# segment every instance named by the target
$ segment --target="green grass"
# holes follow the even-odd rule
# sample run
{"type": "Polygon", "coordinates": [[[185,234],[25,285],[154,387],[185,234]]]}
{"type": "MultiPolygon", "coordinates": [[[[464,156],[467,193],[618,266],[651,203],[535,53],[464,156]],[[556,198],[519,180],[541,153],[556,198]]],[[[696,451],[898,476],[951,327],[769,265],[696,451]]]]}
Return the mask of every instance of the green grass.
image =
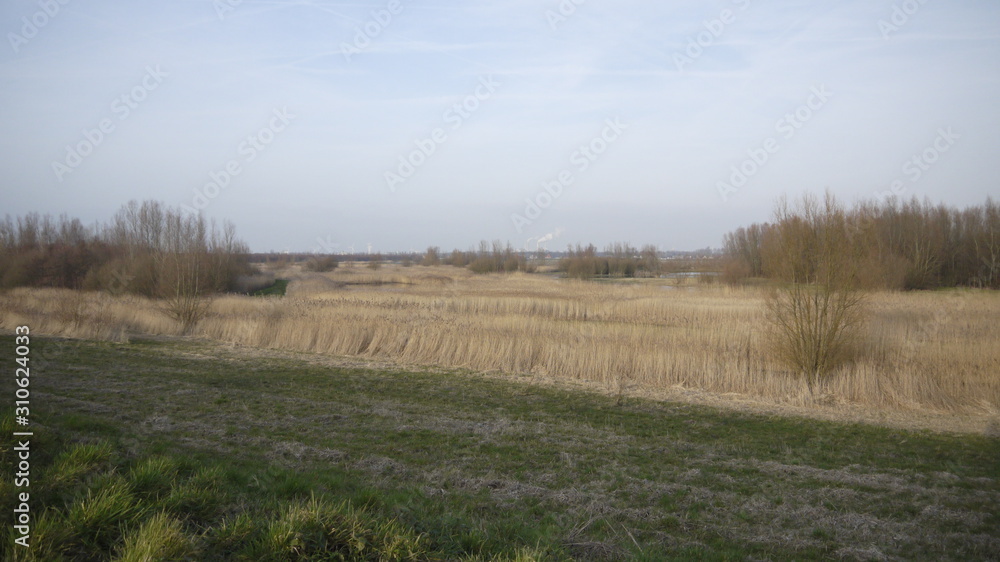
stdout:
{"type": "MultiPolygon", "coordinates": [[[[33,444],[32,463],[39,468],[39,496],[32,493],[36,543],[41,561],[69,551],[68,559],[142,559],[152,551],[196,559],[273,560],[367,559],[480,560],[833,558],[988,559],[1000,551],[1000,441],[992,437],[947,435],[727,412],[689,405],[628,399],[500,381],[462,372],[368,370],[324,365],[324,358],[306,354],[256,352],[203,343],[147,341],[124,344],[32,340],[51,359],[45,370],[32,373],[32,420],[46,428],[33,444]]],[[[4,480],[0,507],[10,514],[11,484],[4,480]]],[[[0,345],[13,348],[13,338],[0,338],[0,345]]]]}
{"type": "MultiPolygon", "coordinates": [[[[32,490],[34,508],[43,510],[42,519],[33,524],[34,530],[29,549],[13,545],[10,529],[3,529],[3,560],[102,560],[139,561],[162,560],[424,560],[436,558],[425,537],[397,522],[355,507],[345,501],[337,503],[312,497],[309,501],[284,496],[277,490],[265,489],[249,496],[234,485],[220,465],[208,466],[192,471],[196,465],[183,466],[180,460],[159,456],[131,460],[118,453],[101,457],[101,463],[73,465],[66,462],[44,463],[33,468],[42,472],[32,490]],[[85,487],[74,486],[82,477],[85,487]]],[[[61,452],[60,460],[92,456],[93,445],[76,444],[61,452]]],[[[3,420],[4,428],[13,428],[10,415],[3,420]]],[[[97,448],[103,452],[109,450],[101,442],[97,448]]]]}
{"type": "Polygon", "coordinates": [[[250,296],[285,296],[287,287],[290,281],[286,279],[276,279],[274,284],[269,287],[255,291],[250,296]]]}

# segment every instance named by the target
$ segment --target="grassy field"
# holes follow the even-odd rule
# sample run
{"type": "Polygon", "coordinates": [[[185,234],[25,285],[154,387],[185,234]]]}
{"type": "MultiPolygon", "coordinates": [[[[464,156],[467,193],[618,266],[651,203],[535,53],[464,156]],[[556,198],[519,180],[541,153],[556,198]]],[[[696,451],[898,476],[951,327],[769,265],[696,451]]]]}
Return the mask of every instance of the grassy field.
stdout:
{"type": "MultiPolygon", "coordinates": [[[[420,559],[426,560],[703,559],[997,559],[1000,548],[1000,439],[979,435],[950,435],[722,411],[704,407],[572,390],[488,377],[461,370],[404,368],[361,360],[233,346],[204,340],[134,337],[130,343],[34,339],[32,347],[32,419],[38,436],[33,445],[32,511],[36,517],[33,551],[18,551],[4,538],[5,559],[55,560],[60,551],[70,559],[155,559],[159,556],[249,560],[420,559]]],[[[14,493],[5,477],[0,507],[10,514],[14,493]]],[[[4,437],[3,461],[9,471],[13,452],[4,437]]],[[[2,337],[0,347],[13,350],[13,337],[2,337]]],[[[13,394],[13,384],[4,380],[4,396],[13,394]]]]}
{"type": "MultiPolygon", "coordinates": [[[[704,392],[719,396],[737,396],[760,403],[831,411],[868,410],[867,418],[888,413],[912,412],[969,417],[980,431],[1000,424],[1000,347],[1000,293],[974,290],[871,294],[868,325],[856,360],[832,373],[812,392],[773,358],[764,340],[764,288],[731,288],[700,283],[695,279],[646,279],[623,283],[574,281],[545,275],[473,275],[466,270],[450,267],[403,267],[387,265],[377,272],[347,264],[327,274],[307,273],[295,267],[275,273],[289,281],[285,298],[226,296],[213,299],[207,315],[191,330],[193,335],[236,345],[380,359],[420,366],[441,366],[595,382],[620,393],[704,392]]],[[[58,290],[19,289],[0,296],[0,329],[29,324],[35,333],[116,341],[179,333],[179,326],[162,312],[162,304],[142,298],[58,290]]]]}
{"type": "Polygon", "coordinates": [[[285,296],[289,280],[283,279],[276,279],[273,285],[253,292],[251,296],[259,296],[263,297],[270,296],[285,296]]]}

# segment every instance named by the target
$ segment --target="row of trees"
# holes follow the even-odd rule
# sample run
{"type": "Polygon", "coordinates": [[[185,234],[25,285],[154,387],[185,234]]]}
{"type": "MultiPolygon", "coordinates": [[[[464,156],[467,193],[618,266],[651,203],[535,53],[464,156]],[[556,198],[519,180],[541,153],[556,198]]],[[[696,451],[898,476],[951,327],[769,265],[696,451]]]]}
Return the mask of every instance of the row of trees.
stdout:
{"type": "MultiPolygon", "coordinates": [[[[988,197],[985,204],[960,210],[915,199],[904,201],[892,198],[882,202],[862,202],[848,210],[837,208],[840,218],[833,224],[814,225],[822,230],[816,235],[839,242],[829,250],[837,253],[841,262],[849,262],[861,288],[924,289],[947,286],[962,286],[1000,288],[1000,205],[988,197]]],[[[790,213],[787,202],[781,202],[772,223],[756,224],[727,233],[724,240],[726,259],[724,278],[731,282],[738,282],[750,277],[781,278],[787,257],[780,247],[780,237],[789,229],[803,229],[801,213],[790,213]]],[[[819,206],[817,201],[807,201],[808,205],[819,206]]]]}
{"type": "MultiPolygon", "coordinates": [[[[589,278],[597,276],[614,277],[656,276],[660,270],[660,259],[655,246],[648,245],[639,250],[626,243],[617,243],[609,245],[601,254],[594,245],[569,247],[566,255],[559,260],[558,270],[570,277],[589,278]]],[[[422,265],[436,265],[440,263],[457,267],[466,267],[477,273],[512,272],[516,271],[531,272],[537,267],[529,254],[514,249],[509,243],[505,245],[499,241],[489,242],[482,241],[478,250],[461,251],[456,249],[446,257],[442,258],[438,247],[429,247],[421,261],[422,265]]],[[[548,253],[540,249],[534,257],[536,262],[543,260],[548,253]]]]}
{"type": "Polygon", "coordinates": [[[0,222],[0,288],[23,286],[60,287],[134,294],[165,299],[167,312],[188,328],[205,307],[204,295],[237,289],[240,281],[252,272],[247,260],[248,246],[236,237],[235,228],[229,223],[219,226],[198,215],[189,215],[155,201],[138,202],[132,201],[120,209],[108,223],[86,227],[77,219],[32,214],[0,222]]]}
{"type": "Polygon", "coordinates": [[[660,260],[655,246],[648,245],[639,250],[626,243],[616,243],[608,246],[601,255],[594,245],[570,247],[566,256],[560,259],[558,269],[569,277],[578,278],[607,277],[648,277],[658,275],[660,270],[660,260]]]}
{"type": "Polygon", "coordinates": [[[509,243],[505,245],[499,241],[493,241],[492,244],[482,240],[478,252],[469,251],[460,256],[452,254],[451,265],[461,266],[460,263],[475,273],[497,273],[530,272],[534,270],[534,266],[524,254],[514,249],[509,243]]]}
{"type": "MultiPolygon", "coordinates": [[[[639,250],[626,243],[616,243],[608,246],[602,253],[594,245],[570,247],[559,260],[558,270],[570,277],[580,278],[603,277],[648,277],[658,275],[662,268],[656,246],[648,245],[639,250]]],[[[456,249],[449,254],[443,254],[438,246],[430,246],[421,257],[410,254],[390,254],[388,258],[405,266],[419,265],[428,266],[447,265],[469,269],[477,273],[533,272],[538,264],[546,260],[549,252],[540,249],[533,254],[513,248],[510,243],[481,241],[479,249],[460,250],[456,249]]],[[[337,266],[337,259],[332,256],[311,257],[305,264],[306,269],[312,271],[329,271],[337,266]]],[[[382,254],[366,255],[345,256],[345,260],[367,262],[370,266],[382,262],[382,254]]],[[[689,260],[683,263],[690,265],[689,260]]]]}

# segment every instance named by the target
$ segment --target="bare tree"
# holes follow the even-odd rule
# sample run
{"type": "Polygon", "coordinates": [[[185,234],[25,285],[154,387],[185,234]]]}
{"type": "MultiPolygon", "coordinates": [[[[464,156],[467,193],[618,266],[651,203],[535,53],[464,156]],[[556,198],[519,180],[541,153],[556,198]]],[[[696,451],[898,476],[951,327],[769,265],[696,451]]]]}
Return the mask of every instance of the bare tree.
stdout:
{"type": "Polygon", "coordinates": [[[853,239],[845,213],[832,195],[828,194],[822,203],[809,196],[804,197],[797,209],[791,209],[785,200],[779,202],[775,215],[775,223],[768,231],[763,246],[763,262],[765,271],[779,283],[766,300],[766,310],[770,333],[771,349],[777,358],[804,377],[811,392],[819,379],[843,362],[850,359],[865,317],[866,299],[858,284],[858,240],[853,239]]]}
{"type": "Polygon", "coordinates": [[[422,260],[422,265],[427,266],[435,266],[439,265],[441,261],[440,256],[440,251],[439,247],[429,246],[422,260]]]}
{"type": "Polygon", "coordinates": [[[749,277],[760,277],[763,273],[761,250],[762,242],[769,225],[755,223],[746,228],[741,227],[724,236],[724,252],[727,259],[741,264],[749,277]]]}
{"type": "Polygon", "coordinates": [[[163,312],[180,324],[184,334],[190,332],[207,310],[209,303],[205,297],[203,289],[204,279],[208,272],[201,270],[207,250],[205,235],[205,223],[202,217],[183,216],[179,213],[169,212],[164,216],[163,245],[155,254],[157,269],[160,273],[159,293],[163,301],[163,312]]]}
{"type": "Polygon", "coordinates": [[[641,264],[640,268],[645,271],[649,276],[656,277],[659,275],[661,266],[658,252],[656,246],[652,245],[645,245],[641,251],[641,264]]]}
{"type": "Polygon", "coordinates": [[[975,255],[977,259],[979,268],[978,280],[981,285],[992,288],[1000,288],[1000,204],[996,203],[992,198],[988,198],[986,203],[981,212],[981,228],[974,240],[975,255]]]}

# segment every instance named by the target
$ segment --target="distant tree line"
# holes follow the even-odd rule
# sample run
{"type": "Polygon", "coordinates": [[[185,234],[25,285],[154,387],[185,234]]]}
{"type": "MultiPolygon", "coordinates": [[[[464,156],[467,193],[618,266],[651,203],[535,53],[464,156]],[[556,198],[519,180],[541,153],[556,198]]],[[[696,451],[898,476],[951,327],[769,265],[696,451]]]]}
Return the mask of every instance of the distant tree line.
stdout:
{"type": "Polygon", "coordinates": [[[306,271],[330,272],[341,263],[367,264],[369,268],[376,269],[386,262],[399,264],[404,267],[445,265],[468,269],[476,273],[535,272],[539,264],[555,257],[558,264],[557,270],[571,277],[580,278],[603,277],[653,277],[665,272],[717,272],[720,268],[718,254],[709,248],[692,252],[665,252],[672,258],[662,262],[660,252],[652,245],[646,245],[641,250],[624,243],[611,244],[601,251],[594,245],[570,247],[565,252],[540,249],[533,252],[516,249],[509,243],[481,241],[478,249],[442,251],[440,247],[430,245],[423,254],[413,252],[377,254],[362,253],[322,254],[251,254],[252,261],[283,264],[300,263],[306,271]]]}
{"type": "Polygon", "coordinates": [[[778,211],[773,223],[756,224],[739,228],[724,237],[725,261],[722,278],[736,284],[751,277],[780,278],[787,266],[787,254],[780,247],[788,232],[798,232],[799,236],[815,239],[837,240],[838,263],[853,263],[856,267],[858,285],[864,288],[897,289],[925,289],[960,286],[1000,288],[1000,205],[991,198],[981,205],[958,209],[913,198],[905,202],[892,197],[882,202],[862,202],[843,212],[841,220],[821,224],[804,222],[799,214],[778,211]]]}
{"type": "MultiPolygon", "coordinates": [[[[474,248],[464,251],[457,249],[445,254],[436,246],[428,247],[424,255],[402,254],[389,254],[387,259],[400,262],[404,267],[419,264],[425,266],[447,265],[467,269],[475,273],[535,272],[538,263],[547,259],[549,252],[542,249],[532,252],[516,249],[510,243],[496,242],[481,241],[478,250],[474,248]]],[[[626,244],[618,243],[608,246],[604,252],[599,252],[594,245],[571,247],[559,260],[558,270],[572,277],[585,278],[598,276],[619,277],[653,276],[661,269],[657,251],[654,246],[646,246],[640,251],[626,244]]],[[[369,261],[375,258],[369,255],[347,256],[353,261],[369,261]]]]}
{"type": "MultiPolygon", "coordinates": [[[[332,255],[284,256],[289,261],[303,261],[303,266],[306,270],[324,272],[331,271],[337,267],[340,261],[351,263],[362,263],[371,269],[378,269],[386,262],[398,263],[406,268],[415,265],[430,266],[447,265],[463,268],[467,268],[476,273],[491,273],[532,272],[535,267],[526,253],[515,249],[509,243],[481,241],[478,251],[475,248],[463,251],[457,249],[445,256],[439,247],[431,246],[421,255],[413,253],[377,253],[341,254],[339,258],[332,255]]],[[[256,259],[264,259],[268,256],[258,255],[256,259]]]]}
{"type": "Polygon", "coordinates": [[[56,287],[138,294],[150,297],[176,299],[181,295],[196,296],[237,289],[241,279],[252,272],[247,260],[248,246],[236,236],[234,225],[227,223],[219,226],[198,215],[190,215],[155,201],[132,201],[122,207],[108,223],[87,227],[77,219],[63,215],[58,218],[33,213],[14,219],[8,216],[0,224],[0,289],[22,286],[56,287]]]}
{"type": "Polygon", "coordinates": [[[497,273],[530,272],[534,271],[534,266],[525,254],[514,249],[509,243],[505,245],[499,241],[495,241],[491,244],[485,241],[481,241],[478,251],[461,252],[455,249],[448,261],[452,266],[465,267],[476,273],[497,273]]]}
{"type": "Polygon", "coordinates": [[[620,278],[631,277],[653,277],[658,275],[660,270],[660,260],[655,246],[648,245],[639,250],[626,243],[615,243],[608,246],[601,254],[593,244],[583,247],[578,244],[575,248],[569,247],[565,256],[559,260],[558,270],[573,278],[614,277],[620,278]]]}

